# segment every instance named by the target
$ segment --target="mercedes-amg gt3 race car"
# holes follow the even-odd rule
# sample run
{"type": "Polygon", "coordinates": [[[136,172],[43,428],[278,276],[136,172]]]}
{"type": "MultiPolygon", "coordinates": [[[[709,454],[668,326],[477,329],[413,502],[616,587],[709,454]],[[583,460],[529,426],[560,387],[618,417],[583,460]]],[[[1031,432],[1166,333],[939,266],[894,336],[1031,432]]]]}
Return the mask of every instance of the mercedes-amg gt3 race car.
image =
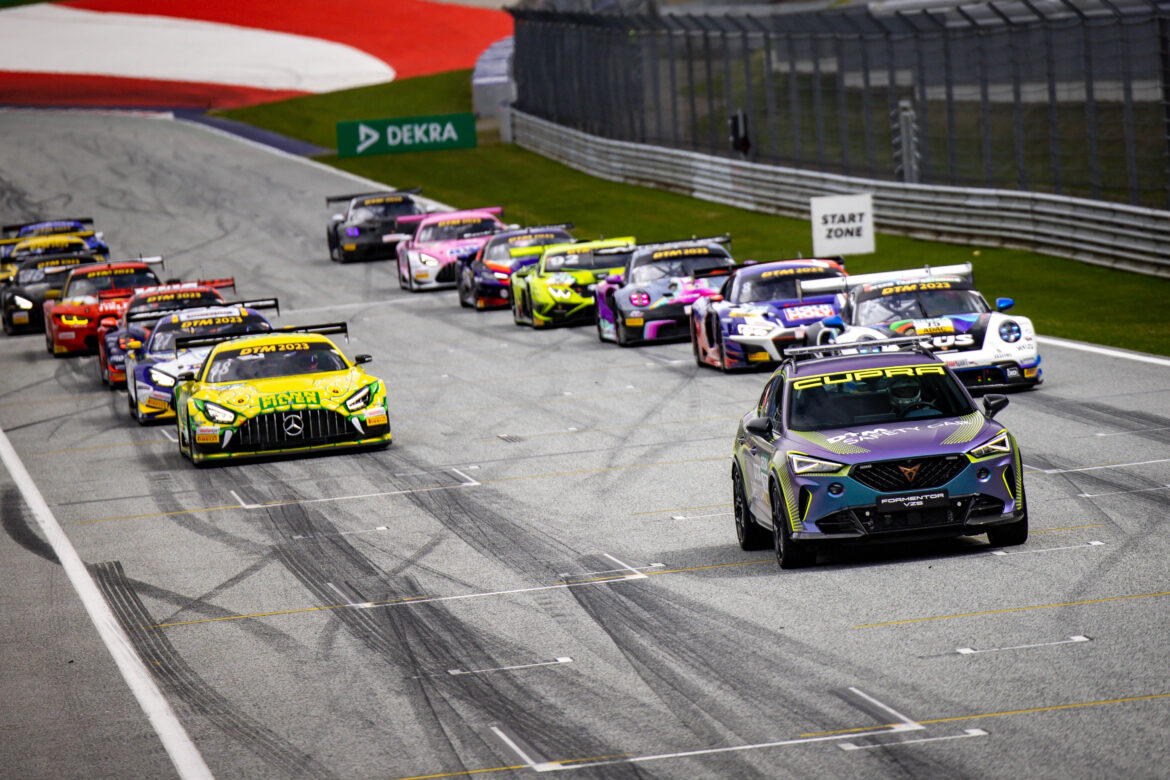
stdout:
{"type": "Polygon", "coordinates": [[[373,358],[359,354],[351,363],[324,334],[348,333],[344,322],[251,336],[178,339],[178,348],[214,345],[199,369],[178,374],[174,400],[180,451],[196,464],[240,458],[354,448],[384,448],[392,443],[385,384],[359,367],[373,358]]]}
{"type": "Polygon", "coordinates": [[[177,340],[181,338],[231,337],[272,331],[271,323],[259,311],[263,309],[280,309],[277,299],[262,300],[179,311],[153,320],[153,330],[145,340],[128,339],[125,366],[129,414],[141,425],[175,416],[171,404],[176,377],[183,372],[198,370],[210,350],[211,346],[177,348],[177,340]]]}
{"type": "Polygon", "coordinates": [[[595,320],[595,305],[594,290],[599,282],[623,267],[636,242],[633,236],[586,242],[548,245],[544,248],[537,263],[529,265],[513,273],[511,278],[513,319],[516,324],[537,327],[588,323],[595,320]]]}
{"type": "Polygon", "coordinates": [[[61,292],[49,291],[43,306],[47,351],[56,356],[96,351],[98,344],[98,326],[102,317],[119,315],[136,288],[159,285],[160,281],[151,266],[163,263],[161,257],[146,258],[89,265],[71,269],[61,292]]]}
{"type": "Polygon", "coordinates": [[[104,316],[99,323],[97,357],[100,377],[106,386],[119,387],[125,382],[124,360],[129,340],[145,341],[156,321],[166,313],[186,309],[205,307],[224,304],[224,299],[219,289],[234,288],[234,277],[169,284],[139,289],[127,302],[120,316],[104,316]]]}
{"type": "Polygon", "coordinates": [[[574,239],[568,231],[573,227],[572,223],[508,230],[491,236],[475,256],[458,260],[458,295],[461,306],[481,310],[510,306],[510,276],[525,266],[539,262],[541,248],[553,244],[571,243],[574,239]]]}
{"type": "Polygon", "coordinates": [[[707,365],[726,371],[749,366],[781,362],[784,347],[805,342],[805,327],[837,313],[841,296],[834,294],[798,299],[796,280],[839,278],[846,273],[837,259],[798,259],[748,265],[738,268],[724,282],[717,295],[699,297],[692,305],[690,333],[695,360],[700,366],[707,365]]]}
{"type": "Polygon", "coordinates": [[[818,547],[829,542],[893,542],[986,533],[992,546],[1017,545],[1027,541],[1028,523],[1020,450],[1013,436],[991,417],[1008,404],[1005,395],[986,395],[981,412],[954,373],[913,338],[883,341],[885,351],[856,355],[840,355],[851,348],[841,345],[788,349],[788,358],[768,381],[756,406],[742,417],[733,445],[732,496],[737,538],[743,550],[772,546],[780,566],[785,569],[814,564],[818,547]]]}
{"type": "Polygon", "coordinates": [[[98,263],[97,257],[87,254],[68,254],[66,255],[36,256],[28,257],[20,262],[13,277],[0,288],[0,309],[3,319],[3,330],[9,334],[44,331],[43,304],[49,295],[59,295],[67,279],[68,272],[78,265],[98,263]]]}
{"type": "Polygon", "coordinates": [[[1034,328],[1030,319],[1004,313],[1015,305],[1011,298],[998,298],[994,311],[971,283],[971,263],[959,265],[800,282],[803,295],[821,295],[848,291],[839,316],[807,330],[810,343],[854,343],[899,336],[920,336],[969,388],[980,390],[1036,387],[1043,379],[1034,328]]]}
{"type": "Polygon", "coordinates": [[[450,288],[456,286],[460,259],[474,257],[491,236],[507,228],[498,217],[502,212],[502,207],[488,207],[470,210],[432,213],[398,218],[397,223],[401,230],[414,230],[409,238],[398,245],[398,274],[400,286],[413,292],[428,289],[450,288]]]}
{"type": "Polygon", "coordinates": [[[326,198],[326,206],[341,202],[347,202],[345,213],[334,214],[326,229],[330,260],[344,263],[353,260],[390,259],[396,257],[398,243],[408,237],[399,230],[396,223],[397,217],[422,214],[426,211],[413,196],[421,191],[421,187],[405,190],[343,195],[326,198]]]}
{"type": "Polygon", "coordinates": [[[614,341],[622,346],[648,341],[662,341],[687,338],[690,330],[690,317],[693,304],[701,297],[716,296],[726,278],[735,268],[735,262],[724,245],[730,242],[729,236],[711,238],[691,239],[640,246],[630,255],[622,272],[612,275],[599,283],[596,289],[598,338],[603,341],[614,341]]]}

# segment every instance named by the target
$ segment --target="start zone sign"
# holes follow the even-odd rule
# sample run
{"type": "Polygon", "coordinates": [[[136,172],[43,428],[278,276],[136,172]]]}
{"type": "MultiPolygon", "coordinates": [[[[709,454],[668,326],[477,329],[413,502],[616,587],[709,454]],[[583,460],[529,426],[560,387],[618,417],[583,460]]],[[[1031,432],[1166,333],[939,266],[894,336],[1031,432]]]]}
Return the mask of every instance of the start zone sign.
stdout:
{"type": "Polygon", "coordinates": [[[475,119],[472,113],[455,114],[338,122],[336,128],[339,157],[348,157],[435,150],[473,148],[477,145],[475,119]]]}
{"type": "Polygon", "coordinates": [[[814,257],[824,257],[869,254],[875,251],[873,202],[871,193],[858,195],[817,197],[810,198],[814,257]]]}

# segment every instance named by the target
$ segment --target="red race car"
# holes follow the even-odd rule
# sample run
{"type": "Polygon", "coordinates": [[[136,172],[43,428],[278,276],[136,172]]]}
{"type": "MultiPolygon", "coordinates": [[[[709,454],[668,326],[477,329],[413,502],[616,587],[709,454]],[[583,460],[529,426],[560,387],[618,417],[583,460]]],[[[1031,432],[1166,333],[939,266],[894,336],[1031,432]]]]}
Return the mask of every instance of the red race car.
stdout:
{"type": "Polygon", "coordinates": [[[98,325],[103,317],[119,315],[137,288],[161,284],[152,267],[162,263],[162,257],[138,259],[80,266],[71,270],[62,290],[50,292],[43,305],[47,351],[55,357],[94,351],[98,348],[98,325]]]}
{"type": "Polygon", "coordinates": [[[99,374],[103,383],[111,387],[120,387],[125,381],[124,365],[126,349],[125,344],[130,339],[145,341],[158,317],[181,309],[217,306],[225,301],[220,289],[235,288],[234,277],[159,285],[135,289],[133,298],[121,299],[123,306],[119,316],[103,315],[98,324],[98,358],[99,374]]]}

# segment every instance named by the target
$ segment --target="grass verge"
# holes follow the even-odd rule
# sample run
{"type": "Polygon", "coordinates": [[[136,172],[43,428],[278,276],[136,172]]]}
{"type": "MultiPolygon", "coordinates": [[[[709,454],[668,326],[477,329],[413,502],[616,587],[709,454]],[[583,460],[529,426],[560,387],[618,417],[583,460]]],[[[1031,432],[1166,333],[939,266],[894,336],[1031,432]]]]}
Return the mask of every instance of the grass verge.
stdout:
{"type": "MultiPolygon", "coordinates": [[[[499,144],[496,132],[481,129],[479,148],[341,159],[331,154],[317,159],[333,166],[397,186],[423,185],[425,195],[461,207],[503,205],[506,219],[530,224],[573,221],[579,237],[635,234],[641,241],[731,233],[735,257],[771,260],[811,254],[811,235],[808,221],[751,212],[649,188],[603,181],[514,146],[499,144]]],[[[1122,272],[1026,251],[932,243],[895,235],[878,234],[876,254],[848,258],[849,271],[857,273],[973,261],[977,285],[989,300],[1002,296],[1015,298],[1017,313],[1032,318],[1039,333],[1170,356],[1170,280],[1122,272]]],[[[470,71],[453,72],[227,111],[222,115],[328,148],[334,147],[337,121],[469,111],[471,106],[470,71]]]]}

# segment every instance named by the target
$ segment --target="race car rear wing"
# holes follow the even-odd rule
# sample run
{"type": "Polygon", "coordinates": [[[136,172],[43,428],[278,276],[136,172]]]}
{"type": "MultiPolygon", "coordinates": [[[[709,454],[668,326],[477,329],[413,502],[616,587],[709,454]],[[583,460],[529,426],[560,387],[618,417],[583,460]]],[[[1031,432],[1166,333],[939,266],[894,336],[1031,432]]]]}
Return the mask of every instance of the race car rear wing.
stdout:
{"type": "Polygon", "coordinates": [[[235,288],[235,277],[219,278],[220,279],[198,280],[132,288],[135,295],[142,294],[176,292],[201,287],[206,287],[220,289],[231,288],[234,292],[235,288]]]}
{"type": "Polygon", "coordinates": [[[42,225],[57,222],[65,223],[72,222],[91,225],[95,222],[93,217],[83,217],[81,218],[66,218],[56,219],[36,220],[24,223],[12,224],[0,226],[0,234],[14,234],[25,228],[37,225],[42,225]]]}
{"type": "Polygon", "coordinates": [[[286,326],[259,333],[246,334],[232,333],[202,336],[176,337],[173,348],[176,354],[182,350],[214,345],[244,337],[285,333],[309,333],[322,335],[341,334],[345,336],[348,343],[348,329],[346,322],[337,322],[303,326],[286,326]]]}
{"type": "Polygon", "coordinates": [[[471,212],[484,212],[492,214],[498,217],[502,215],[503,211],[503,206],[494,206],[492,207],[486,207],[466,209],[460,209],[452,211],[440,212],[431,212],[423,214],[409,215],[404,215],[396,218],[396,229],[402,230],[404,226],[413,225],[425,219],[438,216],[442,216],[446,214],[454,215],[459,214],[468,214],[471,212]]]}
{"type": "Polygon", "coordinates": [[[258,309],[275,309],[279,316],[279,303],[277,298],[269,298],[267,299],[259,299],[227,302],[197,307],[184,307],[180,305],[170,305],[149,311],[139,312],[127,315],[126,319],[127,323],[156,320],[179,311],[192,312],[202,309],[224,309],[236,307],[258,309]]]}
{"type": "Polygon", "coordinates": [[[830,344],[807,347],[794,347],[783,350],[783,355],[796,360],[847,355],[902,351],[911,351],[933,355],[929,338],[916,336],[878,339],[850,343],[830,344]]]}
{"type": "Polygon", "coordinates": [[[325,200],[326,206],[332,203],[345,201],[347,202],[356,198],[376,196],[389,196],[415,194],[419,194],[422,190],[421,186],[397,190],[388,190],[359,193],[326,197],[325,200]]]}
{"type": "Polygon", "coordinates": [[[970,279],[973,272],[972,263],[967,263],[938,267],[925,266],[920,268],[825,279],[817,279],[805,281],[798,280],[797,284],[798,298],[802,299],[805,293],[830,293],[845,292],[864,285],[941,276],[962,276],[970,279]]]}
{"type": "MultiPolygon", "coordinates": [[[[72,253],[62,256],[55,256],[51,259],[58,261],[76,259],[76,263],[64,265],[56,265],[41,269],[45,275],[53,275],[66,273],[81,265],[91,265],[101,263],[106,261],[101,261],[94,255],[87,253],[72,253]]],[[[39,260],[47,258],[43,257],[35,258],[39,260]]]]}

